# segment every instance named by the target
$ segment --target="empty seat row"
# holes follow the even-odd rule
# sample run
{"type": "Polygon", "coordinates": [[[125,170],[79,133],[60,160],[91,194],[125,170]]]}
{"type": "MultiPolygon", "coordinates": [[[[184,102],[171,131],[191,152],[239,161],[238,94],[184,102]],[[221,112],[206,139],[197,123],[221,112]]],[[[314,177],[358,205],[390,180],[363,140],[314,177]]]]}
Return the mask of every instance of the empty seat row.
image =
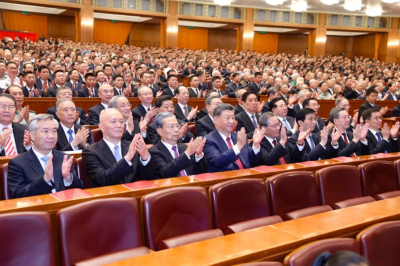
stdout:
{"type": "Polygon", "coordinates": [[[324,252],[328,252],[333,254],[341,250],[351,251],[364,256],[371,265],[376,266],[384,265],[387,266],[397,266],[400,262],[400,221],[395,221],[393,222],[386,222],[374,225],[367,228],[360,232],[357,236],[357,240],[349,238],[339,238],[322,240],[307,244],[295,250],[285,257],[284,264],[286,266],[307,266],[311,265],[318,255],[324,252]]]}

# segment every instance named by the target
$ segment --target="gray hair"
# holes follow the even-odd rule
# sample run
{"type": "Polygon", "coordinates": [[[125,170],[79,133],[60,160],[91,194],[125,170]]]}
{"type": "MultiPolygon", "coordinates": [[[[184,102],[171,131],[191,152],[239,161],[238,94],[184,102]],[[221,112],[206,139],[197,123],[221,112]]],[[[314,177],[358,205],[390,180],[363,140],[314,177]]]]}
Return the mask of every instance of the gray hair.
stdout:
{"type": "Polygon", "coordinates": [[[59,111],[59,107],[62,103],[66,102],[70,102],[74,104],[75,106],[75,104],[72,100],[67,98],[65,98],[58,100],[56,103],[56,110],[59,111]]]}
{"type": "Polygon", "coordinates": [[[162,112],[158,114],[157,114],[154,120],[155,126],[158,130],[158,128],[162,128],[164,124],[163,120],[166,118],[172,117],[176,117],[174,115],[169,112],[162,112]]]}
{"type": "Polygon", "coordinates": [[[59,122],[55,119],[54,119],[53,115],[49,114],[39,114],[35,116],[29,121],[28,128],[29,132],[33,133],[36,132],[36,131],[38,127],[38,123],[42,121],[50,120],[54,122],[57,129],[59,126],[59,122]]]}
{"type": "Polygon", "coordinates": [[[218,98],[222,98],[218,95],[219,96],[215,95],[214,96],[210,96],[206,98],[205,105],[208,106],[206,105],[211,105],[212,100],[218,98]]]}
{"type": "Polygon", "coordinates": [[[342,111],[346,111],[346,109],[342,107],[336,107],[332,109],[329,114],[329,121],[333,122],[335,120],[333,119],[338,119],[339,117],[339,113],[342,111]]]}
{"type": "Polygon", "coordinates": [[[268,120],[273,117],[277,117],[271,112],[266,112],[262,114],[259,118],[259,122],[258,122],[260,126],[262,126],[267,127],[268,125],[268,120]]]}
{"type": "Polygon", "coordinates": [[[140,90],[144,88],[147,88],[151,90],[152,92],[152,89],[150,87],[146,86],[140,86],[137,91],[138,95],[140,95],[140,90]]]}
{"type": "Polygon", "coordinates": [[[241,98],[244,92],[245,94],[246,90],[242,89],[240,89],[236,91],[235,94],[236,98],[241,99],[241,98]]]}
{"type": "Polygon", "coordinates": [[[221,104],[219,105],[215,108],[213,113],[213,117],[217,117],[221,115],[223,111],[227,110],[232,111],[234,110],[233,106],[229,104],[221,104]]]}
{"type": "Polygon", "coordinates": [[[343,100],[346,100],[346,98],[337,98],[335,102],[335,106],[337,107],[343,100]]]}
{"type": "Polygon", "coordinates": [[[109,112],[114,111],[118,111],[116,112],[120,113],[118,109],[114,108],[105,108],[107,109],[103,109],[100,113],[99,118],[100,124],[101,122],[102,119],[101,119],[103,115],[109,112]]]}
{"type": "Polygon", "coordinates": [[[57,89],[56,96],[58,96],[59,95],[61,90],[68,89],[72,92],[72,89],[67,86],[61,86],[57,89]]]}
{"type": "Polygon", "coordinates": [[[127,99],[126,98],[124,95],[118,95],[113,97],[112,98],[109,103],[109,106],[107,107],[112,108],[117,108],[117,103],[118,99],[123,98],[127,99]]]}
{"type": "Polygon", "coordinates": [[[271,87],[271,88],[267,90],[267,94],[268,98],[271,94],[275,95],[277,93],[277,89],[275,87],[271,87]]]}

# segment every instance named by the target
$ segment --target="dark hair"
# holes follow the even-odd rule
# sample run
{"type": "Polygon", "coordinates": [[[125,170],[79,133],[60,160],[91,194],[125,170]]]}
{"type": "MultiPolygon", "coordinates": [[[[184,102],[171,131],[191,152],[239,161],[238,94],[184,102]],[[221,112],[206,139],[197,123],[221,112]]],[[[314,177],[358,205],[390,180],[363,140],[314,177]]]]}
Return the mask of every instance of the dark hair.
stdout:
{"type": "Polygon", "coordinates": [[[35,75],[35,73],[31,71],[25,71],[27,72],[23,72],[23,76],[25,79],[27,75],[31,74],[35,75]]]}
{"type": "Polygon", "coordinates": [[[167,81],[168,81],[173,77],[177,78],[177,75],[171,74],[172,75],[168,75],[167,81]]]}
{"type": "Polygon", "coordinates": [[[374,89],[378,86],[374,85],[370,87],[366,90],[366,96],[368,96],[372,93],[376,93],[377,94],[378,93],[376,89],[374,89]]]}
{"type": "Polygon", "coordinates": [[[346,111],[346,109],[342,107],[334,107],[336,108],[332,108],[329,114],[329,121],[333,123],[334,121],[334,119],[338,119],[339,117],[339,112],[344,111],[346,111]]]}
{"type": "Polygon", "coordinates": [[[99,73],[103,73],[104,75],[104,71],[103,70],[99,70],[95,72],[95,77],[97,77],[99,73]]]}
{"type": "Polygon", "coordinates": [[[274,96],[277,92],[277,89],[274,87],[269,88],[267,91],[267,93],[268,99],[272,93],[274,96]]]}
{"type": "Polygon", "coordinates": [[[213,113],[213,117],[219,116],[221,115],[223,111],[227,110],[232,111],[234,111],[234,109],[232,105],[228,104],[221,104],[216,107],[215,108],[213,113]]]}
{"type": "Polygon", "coordinates": [[[192,80],[194,77],[198,77],[195,75],[190,75],[189,80],[189,82],[192,82],[192,80]]]}
{"type": "Polygon", "coordinates": [[[105,64],[103,67],[103,69],[104,71],[106,67],[108,67],[112,68],[113,67],[109,64],[105,64]]]}
{"type": "Polygon", "coordinates": [[[204,74],[206,72],[202,71],[198,71],[194,74],[198,77],[204,74]]]}
{"type": "Polygon", "coordinates": [[[262,73],[260,72],[255,72],[254,75],[255,76],[253,77],[262,76],[262,73]]]}
{"type": "Polygon", "coordinates": [[[350,264],[354,265],[354,264],[358,265],[361,263],[365,263],[363,264],[369,265],[369,264],[365,258],[364,258],[360,255],[354,252],[350,251],[343,250],[337,252],[330,257],[327,261],[325,265],[326,266],[349,266],[350,264]]]}
{"type": "Polygon", "coordinates": [[[178,95],[180,92],[180,88],[185,87],[183,88],[187,88],[183,85],[179,85],[181,86],[177,86],[174,91],[175,95],[178,95]]]}
{"type": "Polygon", "coordinates": [[[234,78],[239,75],[241,74],[237,72],[233,73],[232,74],[232,78],[234,78]]]}
{"type": "Polygon", "coordinates": [[[242,94],[242,100],[244,103],[247,99],[249,95],[255,95],[257,99],[258,97],[258,96],[256,92],[252,91],[246,91],[246,92],[242,94]]]}
{"type": "Polygon", "coordinates": [[[124,79],[122,75],[118,74],[115,74],[115,76],[114,74],[112,78],[114,82],[117,78],[121,78],[124,79]]]}
{"type": "Polygon", "coordinates": [[[308,108],[304,108],[300,110],[296,115],[296,119],[297,123],[300,121],[304,122],[304,119],[305,121],[307,115],[310,114],[315,114],[315,111],[312,109],[308,108]]]}
{"type": "Polygon", "coordinates": [[[213,76],[215,77],[212,77],[212,82],[214,82],[216,80],[221,80],[221,77],[217,76],[213,76]]]}
{"type": "Polygon", "coordinates": [[[275,98],[272,100],[271,101],[269,104],[269,107],[272,112],[273,108],[276,108],[277,107],[276,103],[279,101],[282,101],[286,103],[284,99],[280,97],[276,97],[278,98],[275,98]]]}
{"type": "Polygon", "coordinates": [[[169,95],[163,95],[156,99],[155,103],[155,107],[158,108],[160,108],[163,102],[168,100],[172,101],[172,97],[169,95]]]}
{"type": "MultiPolygon", "coordinates": [[[[5,97],[10,99],[14,102],[14,106],[17,106],[17,103],[15,99],[12,95],[4,93],[2,93],[1,95],[0,93],[0,97],[5,97]]],[[[13,86],[8,86],[10,87],[15,86],[20,88],[20,87],[16,85],[11,85],[13,86]]],[[[8,88],[7,89],[8,91],[8,88]]]]}
{"type": "Polygon", "coordinates": [[[378,112],[379,114],[379,110],[378,110],[374,108],[369,108],[365,110],[364,110],[362,114],[362,117],[364,121],[369,120],[371,119],[372,113],[378,112]]]}
{"type": "Polygon", "coordinates": [[[89,77],[95,77],[95,75],[94,74],[89,72],[90,73],[86,73],[84,77],[85,79],[85,80],[89,77]]]}
{"type": "Polygon", "coordinates": [[[303,107],[309,106],[310,101],[314,100],[317,101],[317,99],[312,97],[308,98],[303,101],[303,107]]]}
{"type": "Polygon", "coordinates": [[[62,70],[58,70],[54,72],[53,75],[55,78],[57,74],[58,73],[63,73],[64,75],[64,71],[62,70]]]}

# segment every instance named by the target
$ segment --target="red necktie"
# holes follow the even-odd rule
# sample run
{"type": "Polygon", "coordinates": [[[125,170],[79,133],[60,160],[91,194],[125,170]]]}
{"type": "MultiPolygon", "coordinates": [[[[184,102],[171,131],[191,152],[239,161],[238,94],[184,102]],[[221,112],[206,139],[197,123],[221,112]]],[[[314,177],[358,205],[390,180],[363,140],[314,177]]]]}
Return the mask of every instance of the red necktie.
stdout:
{"type": "MultiPolygon", "coordinates": [[[[239,168],[240,169],[244,169],[244,167],[241,161],[239,156],[237,156],[237,160],[236,161],[237,165],[239,168]]],[[[233,148],[229,137],[228,136],[226,140],[228,144],[228,146],[231,150],[233,148]]]]}
{"type": "MultiPolygon", "coordinates": [[[[154,118],[152,116],[150,120],[153,124],[154,121],[154,118]]],[[[148,108],[148,113],[150,110],[150,108],[148,108]]]]}
{"type": "MultiPolygon", "coordinates": [[[[347,137],[345,133],[342,133],[342,135],[344,139],[346,146],[349,144],[347,137]]],[[[356,156],[354,152],[353,154],[352,152],[351,157],[355,157],[356,156]]]]}
{"type": "MultiPolygon", "coordinates": [[[[17,155],[17,153],[15,149],[14,145],[11,138],[12,138],[12,136],[8,136],[10,137],[6,140],[5,147],[4,146],[5,150],[5,155],[8,156],[13,156],[17,155]]],[[[5,127],[4,126],[3,131],[9,128],[5,127]]]]}
{"type": "Polygon", "coordinates": [[[43,91],[47,91],[48,89],[48,85],[46,80],[44,83],[43,81],[43,91]]]}
{"type": "MultiPolygon", "coordinates": [[[[282,164],[286,164],[286,162],[284,158],[285,157],[283,157],[279,158],[279,159],[281,166],[282,164]]],[[[274,148],[277,144],[277,142],[274,138],[273,142],[274,148]]]]}

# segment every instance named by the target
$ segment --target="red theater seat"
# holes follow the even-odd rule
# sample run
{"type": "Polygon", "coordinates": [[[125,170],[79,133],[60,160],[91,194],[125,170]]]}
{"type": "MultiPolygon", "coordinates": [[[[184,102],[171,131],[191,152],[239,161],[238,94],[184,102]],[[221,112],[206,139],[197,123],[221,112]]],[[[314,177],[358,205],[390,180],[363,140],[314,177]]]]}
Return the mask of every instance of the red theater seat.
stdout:
{"type": "Polygon", "coordinates": [[[0,194],[0,200],[6,200],[11,199],[11,193],[8,188],[7,178],[8,176],[8,164],[5,164],[1,166],[0,179],[0,185],[1,189],[0,194]]]}
{"type": "Polygon", "coordinates": [[[149,249],[146,247],[138,247],[136,248],[130,249],[117,252],[101,256],[95,258],[82,261],[74,264],[76,266],[101,266],[107,264],[113,263],[118,261],[123,260],[148,254],[150,253],[149,249]]]}
{"type": "Polygon", "coordinates": [[[75,160],[75,166],[78,177],[81,179],[84,185],[84,188],[90,188],[94,187],[91,183],[90,178],[87,174],[84,167],[82,157],[81,157],[75,160]]]}

